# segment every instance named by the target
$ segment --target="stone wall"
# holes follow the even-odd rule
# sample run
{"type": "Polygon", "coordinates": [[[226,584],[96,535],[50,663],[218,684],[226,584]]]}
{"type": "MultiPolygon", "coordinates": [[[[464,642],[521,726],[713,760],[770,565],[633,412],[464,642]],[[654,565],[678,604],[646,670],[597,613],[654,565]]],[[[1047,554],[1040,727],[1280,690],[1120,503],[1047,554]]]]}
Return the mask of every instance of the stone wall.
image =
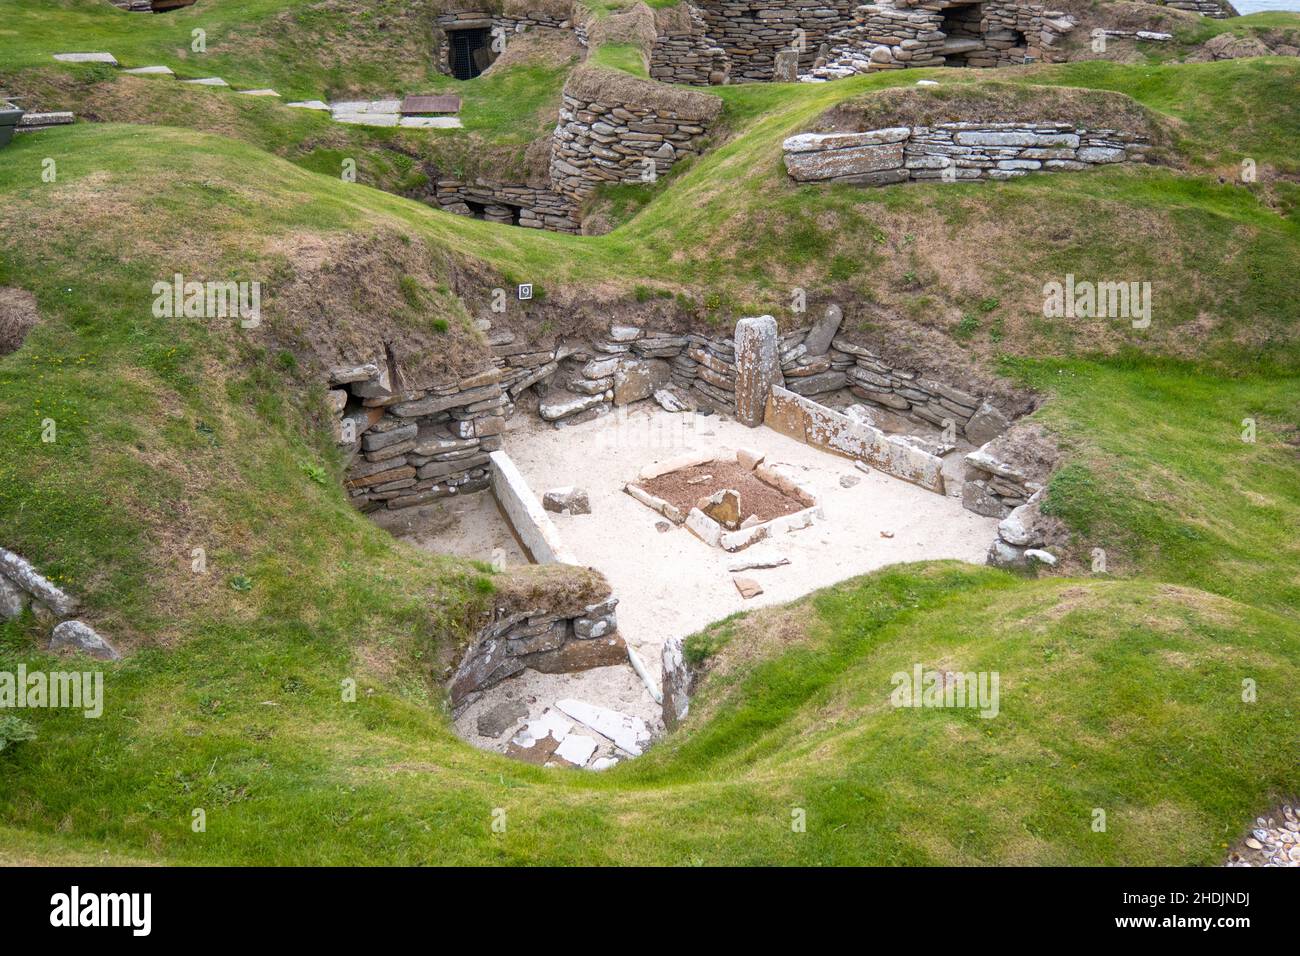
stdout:
{"type": "Polygon", "coordinates": [[[853,364],[848,370],[848,388],[855,397],[870,405],[913,416],[941,428],[952,427],[954,435],[960,434],[976,445],[989,441],[1008,426],[1009,421],[995,405],[954,386],[927,378],[915,371],[891,366],[871,351],[841,338],[835,338],[831,352],[852,356],[853,364]]]}
{"type": "Polygon", "coordinates": [[[580,201],[592,195],[600,184],[651,182],[668,171],[681,156],[702,152],[706,136],[721,112],[721,100],[706,94],[670,90],[660,85],[602,69],[576,72],[566,85],[557,128],[554,133],[550,172],[555,190],[580,201]]]}
{"type": "Polygon", "coordinates": [[[1239,16],[1238,12],[1228,0],[1159,0],[1159,5],[1188,12],[1196,13],[1210,18],[1223,19],[1239,16]]]}
{"type": "Polygon", "coordinates": [[[501,383],[503,373],[498,367],[456,382],[415,390],[403,390],[388,364],[381,359],[366,365],[330,369],[329,401],[336,416],[336,437],[352,456],[344,479],[353,504],[364,511],[405,508],[489,487],[489,453],[500,448],[508,400],[501,383]]]}
{"type": "Polygon", "coordinates": [[[839,182],[876,186],[925,179],[1006,180],[1034,171],[1081,170],[1109,164],[1144,160],[1151,144],[1142,136],[1111,129],[1087,129],[1060,122],[1020,123],[945,123],[930,127],[901,127],[858,132],[801,134],[787,139],[783,146],[788,174],[798,182],[839,182]]]}
{"type": "Polygon", "coordinates": [[[453,213],[510,225],[571,233],[580,232],[579,210],[572,199],[550,189],[525,185],[497,183],[479,178],[471,182],[452,179],[440,179],[436,184],[436,198],[440,208],[453,213]]]}
{"type": "Polygon", "coordinates": [[[812,67],[819,47],[830,34],[852,23],[856,0],[765,0],[698,0],[697,5],[707,27],[708,36],[724,49],[731,62],[732,81],[768,81],[774,78],[776,52],[791,48],[796,39],[796,31],[803,31],[803,48],[800,52],[800,64],[805,70],[812,67]]]}
{"type": "Polygon", "coordinates": [[[682,3],[671,17],[663,11],[656,11],[656,40],[651,52],[650,63],[650,76],[657,81],[689,85],[719,85],[727,82],[730,71],[730,59],[724,49],[708,36],[705,22],[698,9],[688,3],[682,3]]]}
{"type": "MultiPolygon", "coordinates": [[[[923,0],[914,4],[901,0],[890,0],[884,3],[857,7],[852,24],[829,38],[826,61],[815,65],[809,77],[823,80],[879,70],[945,66],[992,67],[1019,65],[1033,60],[1054,59],[1044,45],[1044,12],[1042,6],[1022,0],[989,0],[980,4],[955,4],[945,0],[923,0]]],[[[1074,25],[1057,17],[1052,24],[1053,40],[1074,25]]]]}
{"type": "Polygon", "coordinates": [[[460,661],[449,687],[451,705],[457,707],[471,703],[485,690],[527,669],[547,673],[568,673],[597,667],[621,665],[628,661],[627,646],[617,630],[616,598],[608,595],[603,599],[577,610],[502,605],[494,609],[493,620],[476,635],[460,661]]]}

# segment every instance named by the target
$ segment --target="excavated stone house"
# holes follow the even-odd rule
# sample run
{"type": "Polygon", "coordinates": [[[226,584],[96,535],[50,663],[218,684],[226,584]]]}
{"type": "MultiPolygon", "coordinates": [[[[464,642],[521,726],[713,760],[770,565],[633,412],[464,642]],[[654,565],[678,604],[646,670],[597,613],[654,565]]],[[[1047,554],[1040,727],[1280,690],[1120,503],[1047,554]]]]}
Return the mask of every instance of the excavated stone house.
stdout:
{"type": "Polygon", "coordinates": [[[662,81],[700,85],[752,81],[826,80],[875,70],[933,66],[1000,67],[1052,58],[1050,47],[1075,25],[1070,18],[1048,12],[1028,0],[883,0],[879,4],[859,5],[853,0],[827,0],[812,4],[791,0],[699,0],[655,13],[657,39],[651,57],[651,76],[662,81]]]}

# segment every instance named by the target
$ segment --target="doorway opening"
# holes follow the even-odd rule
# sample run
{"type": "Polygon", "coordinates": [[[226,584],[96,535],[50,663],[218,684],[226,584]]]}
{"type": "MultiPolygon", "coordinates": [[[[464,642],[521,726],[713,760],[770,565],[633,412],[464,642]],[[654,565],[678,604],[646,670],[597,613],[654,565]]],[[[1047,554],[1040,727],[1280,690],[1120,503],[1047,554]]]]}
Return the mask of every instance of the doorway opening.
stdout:
{"type": "Polygon", "coordinates": [[[451,71],[457,79],[468,80],[480,76],[491,64],[495,58],[491,48],[491,36],[489,28],[469,28],[448,31],[447,36],[449,45],[448,58],[451,71]]]}

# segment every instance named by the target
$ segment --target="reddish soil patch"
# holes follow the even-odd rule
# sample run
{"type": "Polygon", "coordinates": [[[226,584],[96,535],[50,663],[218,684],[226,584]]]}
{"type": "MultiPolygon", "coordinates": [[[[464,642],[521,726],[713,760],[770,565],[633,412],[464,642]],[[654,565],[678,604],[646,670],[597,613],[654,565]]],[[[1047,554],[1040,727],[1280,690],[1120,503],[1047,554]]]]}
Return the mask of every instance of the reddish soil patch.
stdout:
{"type": "Polygon", "coordinates": [[[685,515],[703,498],[723,489],[733,489],[740,495],[740,513],[743,519],[755,514],[762,522],[795,513],[807,507],[803,502],[759,480],[752,471],[734,462],[713,462],[676,471],[638,484],[648,492],[671,503],[685,515]]]}

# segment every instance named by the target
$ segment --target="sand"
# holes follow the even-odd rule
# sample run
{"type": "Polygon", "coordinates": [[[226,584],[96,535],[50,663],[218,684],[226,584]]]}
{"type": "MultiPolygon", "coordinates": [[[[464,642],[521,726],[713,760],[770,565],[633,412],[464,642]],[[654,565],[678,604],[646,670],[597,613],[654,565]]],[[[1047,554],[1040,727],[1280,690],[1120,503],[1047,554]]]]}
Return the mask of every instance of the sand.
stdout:
{"type": "MultiPolygon", "coordinates": [[[[811,448],[764,427],[750,429],[724,417],[669,413],[642,402],[631,411],[623,409],[589,423],[559,429],[521,414],[511,421],[504,446],[539,499],[548,489],[573,485],[588,491],[592,514],[551,516],[567,546],[579,561],[603,571],[618,598],[619,630],[644,662],[658,688],[662,646],[667,638],[690,634],[736,611],[787,602],[833,583],[899,562],[946,558],[982,563],[999,522],[964,510],[952,487],[944,497],[875,471],[864,473],[849,460],[811,448]],[[707,546],[684,528],[656,529],[665,520],[621,490],[646,465],[687,451],[756,448],[771,462],[790,466],[801,482],[815,489],[826,520],[754,547],[789,558],[789,565],[738,572],[762,585],[762,595],[743,599],[727,566],[741,556],[707,546]],[[860,479],[851,487],[841,487],[842,475],[860,479]]],[[[457,729],[471,744],[503,751],[513,731],[494,739],[480,736],[474,728],[478,715],[502,699],[521,700],[529,705],[529,720],[538,717],[559,698],[571,697],[643,717],[656,735],[662,733],[661,709],[630,666],[602,668],[569,676],[525,673],[498,686],[457,716],[457,729]]],[[[421,534],[420,546],[481,556],[483,548],[461,538],[475,526],[466,513],[449,535],[421,534]]],[[[945,473],[957,477],[964,448],[947,455],[945,473]]],[[[609,741],[602,739],[595,756],[618,755],[609,741]]]]}

